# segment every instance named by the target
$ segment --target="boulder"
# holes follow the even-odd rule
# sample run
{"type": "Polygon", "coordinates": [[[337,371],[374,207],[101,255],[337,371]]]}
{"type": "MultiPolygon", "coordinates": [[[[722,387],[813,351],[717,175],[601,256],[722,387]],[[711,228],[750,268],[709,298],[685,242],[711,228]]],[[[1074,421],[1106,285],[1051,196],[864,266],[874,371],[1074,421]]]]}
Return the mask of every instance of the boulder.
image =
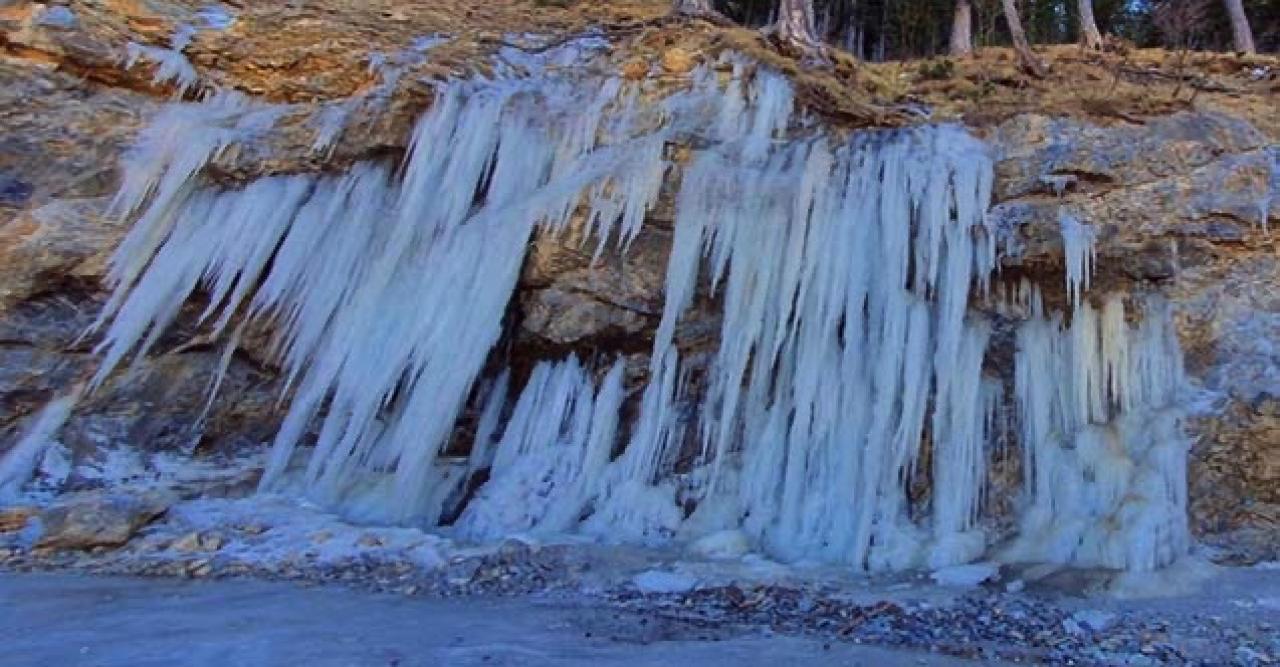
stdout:
{"type": "Polygon", "coordinates": [[[143,527],[166,512],[174,499],[162,493],[133,493],[105,490],[68,494],[39,515],[42,531],[35,545],[38,548],[84,550],[100,547],[117,547],[126,543],[143,527]]]}

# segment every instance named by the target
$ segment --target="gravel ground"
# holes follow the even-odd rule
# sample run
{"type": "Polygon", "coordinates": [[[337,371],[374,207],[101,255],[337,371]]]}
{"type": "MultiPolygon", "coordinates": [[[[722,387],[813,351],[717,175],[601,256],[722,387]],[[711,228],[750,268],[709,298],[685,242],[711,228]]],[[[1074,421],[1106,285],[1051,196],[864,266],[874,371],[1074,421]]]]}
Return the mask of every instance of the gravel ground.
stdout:
{"type": "MultiPolygon", "coordinates": [[[[686,554],[577,543],[543,544],[517,540],[475,548],[412,529],[354,526],[317,512],[255,501],[196,502],[177,506],[121,548],[86,551],[35,550],[18,535],[0,546],[0,571],[151,576],[141,590],[182,584],[173,580],[228,580],[237,586],[287,580],[338,592],[332,595],[384,595],[422,601],[429,616],[439,610],[509,604],[591,608],[593,612],[574,616],[575,626],[595,637],[625,643],[683,642],[691,647],[768,633],[799,646],[855,651],[869,646],[917,657],[1082,665],[1272,665],[1280,661],[1280,568],[1274,563],[1239,569],[1196,564],[1157,577],[1120,579],[1106,572],[992,566],[986,582],[967,586],[940,586],[923,573],[860,580],[839,569],[797,569],[752,556],[723,560],[690,560],[686,554]],[[455,601],[458,607],[430,606],[455,601]]],[[[49,579],[8,577],[8,584],[49,579]]],[[[114,623],[112,610],[102,622],[114,623]]]]}
{"type": "Polygon", "coordinates": [[[696,664],[711,667],[775,666],[803,661],[805,665],[954,665],[964,661],[917,652],[825,642],[815,638],[777,635],[756,630],[720,631],[711,636],[668,622],[587,606],[520,598],[449,600],[380,594],[337,586],[312,588],[270,582],[145,580],[53,574],[0,575],[0,625],[4,638],[3,664],[7,667],[137,667],[182,665],[198,667],[301,665],[312,667],[511,665],[515,666],[572,665],[662,666],[696,664]]]}

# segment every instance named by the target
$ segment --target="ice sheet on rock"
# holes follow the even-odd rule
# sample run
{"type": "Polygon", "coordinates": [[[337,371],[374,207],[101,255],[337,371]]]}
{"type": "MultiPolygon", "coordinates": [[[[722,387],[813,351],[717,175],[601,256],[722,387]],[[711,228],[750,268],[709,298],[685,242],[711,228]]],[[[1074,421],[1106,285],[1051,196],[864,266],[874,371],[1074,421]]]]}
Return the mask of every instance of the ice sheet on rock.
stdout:
{"type": "Polygon", "coordinates": [[[73,30],[79,27],[79,19],[71,8],[63,6],[59,6],[55,5],[44,8],[39,14],[35,22],[38,26],[50,27],[65,30],[73,30]]]}
{"type": "Polygon", "coordinates": [[[220,31],[226,30],[232,27],[236,20],[235,16],[230,13],[227,9],[220,5],[206,5],[197,11],[195,17],[196,22],[201,28],[220,31]]]}
{"type": "MultiPolygon", "coordinates": [[[[413,528],[356,526],[318,508],[275,495],[263,495],[244,499],[201,499],[179,503],[170,509],[165,522],[153,528],[142,540],[161,547],[193,532],[202,535],[216,534],[223,539],[217,556],[229,562],[273,570],[303,561],[329,566],[349,565],[352,561],[367,564],[390,563],[408,563],[422,569],[433,569],[446,563],[452,550],[450,541],[413,528]]],[[[174,550],[168,546],[168,551],[158,553],[157,558],[174,550]]]]}
{"type": "Polygon", "coordinates": [[[974,587],[990,580],[998,578],[999,566],[993,563],[974,563],[963,565],[954,565],[936,570],[931,573],[930,578],[939,585],[964,588],[974,587]]]}

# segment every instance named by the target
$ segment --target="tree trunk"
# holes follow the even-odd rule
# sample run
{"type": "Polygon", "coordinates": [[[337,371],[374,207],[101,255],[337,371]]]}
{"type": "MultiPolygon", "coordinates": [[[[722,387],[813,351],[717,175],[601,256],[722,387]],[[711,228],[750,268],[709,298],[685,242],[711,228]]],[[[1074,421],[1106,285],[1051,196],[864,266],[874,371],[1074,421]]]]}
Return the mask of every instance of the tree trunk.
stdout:
{"type": "Polygon", "coordinates": [[[1250,26],[1241,0],[1225,0],[1226,7],[1230,17],[1233,31],[1234,45],[1235,51],[1247,54],[1254,54],[1256,51],[1250,26]]]}
{"type": "Polygon", "coordinates": [[[711,5],[711,0],[674,0],[673,9],[675,13],[696,15],[701,14],[708,14],[713,12],[713,8],[711,5]]]}
{"type": "Polygon", "coordinates": [[[1103,47],[1103,40],[1095,20],[1092,4],[1092,0],[1078,0],[1078,8],[1081,40],[1086,48],[1100,51],[1103,47]]]}
{"type": "Polygon", "coordinates": [[[970,55],[973,49],[972,30],[972,8],[970,0],[956,0],[950,42],[950,55],[957,57],[962,57],[970,55]]]}
{"type": "Polygon", "coordinates": [[[1047,72],[1045,65],[1032,50],[1027,39],[1020,20],[1014,0],[1002,0],[1003,11],[1012,39],[1014,48],[1017,53],[1020,62],[1024,69],[1037,78],[1042,78],[1046,76],[1047,72]]]}
{"type": "Polygon", "coordinates": [[[806,54],[820,54],[823,50],[821,40],[817,38],[813,15],[812,0],[779,0],[778,17],[776,27],[776,33],[779,40],[806,54]]]}

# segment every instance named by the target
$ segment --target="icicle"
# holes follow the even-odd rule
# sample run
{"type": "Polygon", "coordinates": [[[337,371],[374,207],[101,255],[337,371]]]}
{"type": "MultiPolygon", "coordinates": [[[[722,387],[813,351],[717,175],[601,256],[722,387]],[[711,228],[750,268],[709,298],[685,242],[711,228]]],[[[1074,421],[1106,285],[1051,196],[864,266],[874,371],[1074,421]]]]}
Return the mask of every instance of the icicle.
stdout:
{"type": "Polygon", "coordinates": [[[824,141],[794,141],[755,164],[732,151],[757,151],[750,141],[697,155],[687,169],[677,208],[676,244],[668,275],[668,301],[657,340],[665,341],[689,296],[699,253],[688,246],[703,238],[713,285],[724,284],[723,333],[702,411],[703,454],[713,468],[710,502],[720,503],[716,480],[737,449],[744,464],[736,485],[745,527],[773,551],[789,558],[817,557],[873,568],[904,568],[920,561],[927,531],[911,524],[901,486],[917,458],[933,383],[936,388],[935,437],[962,469],[939,474],[945,493],[959,504],[933,527],[941,541],[967,545],[939,547],[935,560],[949,564],[973,558],[986,544],[981,532],[971,533],[986,466],[980,367],[986,340],[985,327],[965,325],[968,292],[994,266],[994,254],[984,229],[992,168],[979,144],[954,128],[935,128],[858,138],[832,153],[824,141]],[[936,307],[926,299],[939,293],[936,307]]]}
{"type": "Polygon", "coordinates": [[[504,370],[495,383],[489,388],[482,411],[478,420],[472,448],[468,458],[468,475],[474,474],[492,465],[496,443],[494,439],[507,397],[510,375],[509,371],[504,370]]]}
{"type": "Polygon", "coordinates": [[[156,65],[151,84],[159,86],[171,84],[175,86],[174,98],[183,98],[187,93],[199,80],[199,75],[186,57],[179,48],[167,49],[130,42],[126,45],[125,69],[131,69],[144,60],[150,61],[156,65]]]}
{"type": "MultiPolygon", "coordinates": [[[[197,289],[210,297],[197,319],[216,333],[235,322],[266,321],[292,397],[262,482],[265,490],[299,483],[310,497],[368,520],[435,523],[464,482],[487,468],[491,477],[458,516],[457,530],[474,537],[579,531],[613,541],[665,542],[714,530],[740,530],[759,548],[784,559],[838,562],[866,570],[940,567],[976,559],[988,546],[980,515],[990,446],[1005,442],[1000,385],[982,372],[992,325],[969,310],[971,293],[988,294],[997,258],[996,230],[987,215],[994,170],[985,146],[958,127],[940,126],[832,137],[793,118],[793,93],[785,78],[736,58],[726,88],[709,65],[692,71],[686,89],[642,108],[638,88],[607,77],[588,86],[550,73],[598,47],[597,39],[534,56],[504,52],[499,80],[447,83],[415,127],[403,166],[365,162],[338,176],[271,176],[234,190],[198,187],[199,173],[209,161],[272,126],[274,115],[231,96],[163,112],[131,158],[116,209],[140,218],[113,258],[99,382],[130,354],[146,353],[197,289]],[[503,374],[488,392],[474,390],[501,330],[531,235],[581,227],[598,257],[611,239],[624,251],[655,204],[668,173],[666,143],[687,138],[694,149],[682,171],[663,308],[634,425],[621,426],[624,367],[619,359],[600,382],[575,358],[536,366],[503,424],[510,376],[503,374]],[[703,286],[723,302],[721,342],[699,383],[677,342],[677,326],[703,286]],[[472,451],[466,462],[441,456],[468,401],[482,405],[472,451]],[[319,428],[303,470],[290,468],[312,428],[319,428]],[[907,490],[926,475],[933,490],[927,507],[907,490]]],[[[1167,313],[1152,305],[1142,325],[1130,326],[1117,299],[1096,313],[1082,298],[1093,266],[1093,232],[1063,211],[1061,219],[1073,313],[1070,327],[1044,313],[1040,295],[1027,283],[996,291],[997,308],[1028,318],[1019,331],[1014,395],[1028,481],[1022,552],[1029,557],[1142,569],[1165,564],[1186,548],[1184,450],[1175,402],[1183,371],[1167,313]],[[1102,518],[1122,529],[1099,531],[1102,518]]],[[[339,135],[321,122],[314,149],[328,150],[339,135]]]]}
{"type": "Polygon", "coordinates": [[[1063,241],[1066,275],[1066,287],[1073,307],[1079,306],[1082,293],[1088,290],[1095,256],[1094,242],[1095,238],[1093,229],[1080,222],[1063,207],[1059,211],[1059,225],[1063,241]]]}
{"type": "Polygon", "coordinates": [[[1126,323],[1122,301],[1114,295],[1107,302],[1100,320],[1087,304],[1076,311],[1071,329],[1065,332],[1058,321],[1038,314],[1019,329],[1016,359],[1016,390],[1030,505],[1021,520],[1021,533],[1006,557],[1019,560],[1039,560],[1083,566],[1147,571],[1170,564],[1189,549],[1186,512],[1185,460],[1189,444],[1181,429],[1177,397],[1183,385],[1181,355],[1166,306],[1150,301],[1142,324],[1132,327],[1126,323]]]}
{"type": "Polygon", "coordinates": [[[235,352],[239,345],[247,321],[243,321],[236,328],[224,345],[224,349],[219,358],[218,365],[210,382],[207,399],[192,429],[197,432],[202,428],[211,411],[223,382],[228,371],[235,352]]]}
{"type": "Polygon", "coordinates": [[[84,385],[80,382],[67,394],[52,400],[30,418],[21,437],[0,459],[0,500],[8,500],[16,497],[31,478],[45,450],[61,429],[78,401],[84,385]]]}
{"type": "Polygon", "coordinates": [[[401,183],[395,182],[385,164],[359,164],[343,177],[265,177],[234,191],[193,188],[193,180],[207,162],[239,142],[252,140],[274,121],[237,98],[217,98],[203,105],[183,105],[163,115],[144,137],[118,202],[120,212],[144,211],[113,260],[114,293],[99,322],[111,323],[100,345],[106,356],[94,383],[100,383],[127,354],[145,354],[197,288],[207,291],[210,303],[199,319],[212,319],[215,336],[238,313],[275,320],[274,349],[296,394],[276,441],[263,484],[269,489],[279,484],[297,444],[317,414],[325,414],[302,484],[321,502],[358,506],[363,518],[398,521],[437,519],[442,494],[432,481],[457,482],[435,462],[495,341],[534,226],[564,227],[582,195],[614,182],[609,205],[623,219],[624,235],[634,235],[643,214],[654,203],[663,170],[661,134],[634,138],[625,126],[612,146],[597,146],[595,131],[620,90],[617,85],[594,91],[553,89],[556,113],[524,100],[538,89],[523,83],[445,86],[416,128],[401,183]],[[580,113],[583,95],[589,96],[591,113],[580,113]]]}
{"type": "Polygon", "coordinates": [[[311,149],[313,153],[327,157],[331,154],[341,137],[350,116],[356,107],[352,100],[342,102],[327,104],[311,119],[310,123],[315,133],[311,149]]]}
{"type": "Polygon", "coordinates": [[[684,430],[677,409],[684,399],[682,390],[686,383],[679,370],[678,354],[674,346],[669,346],[652,359],[649,382],[642,397],[639,415],[631,438],[621,456],[602,471],[601,493],[596,510],[583,529],[613,542],[634,541],[650,541],[669,539],[677,529],[683,515],[675,503],[675,489],[669,482],[661,478],[674,445],[682,441],[684,430]]]}
{"type": "Polygon", "coordinates": [[[520,532],[562,532],[574,527],[589,502],[594,500],[614,443],[623,393],[622,388],[623,364],[619,360],[608,373],[596,394],[588,372],[572,357],[564,362],[539,364],[525,387],[497,450],[489,480],[455,525],[462,534],[482,538],[493,538],[520,532]]]}

